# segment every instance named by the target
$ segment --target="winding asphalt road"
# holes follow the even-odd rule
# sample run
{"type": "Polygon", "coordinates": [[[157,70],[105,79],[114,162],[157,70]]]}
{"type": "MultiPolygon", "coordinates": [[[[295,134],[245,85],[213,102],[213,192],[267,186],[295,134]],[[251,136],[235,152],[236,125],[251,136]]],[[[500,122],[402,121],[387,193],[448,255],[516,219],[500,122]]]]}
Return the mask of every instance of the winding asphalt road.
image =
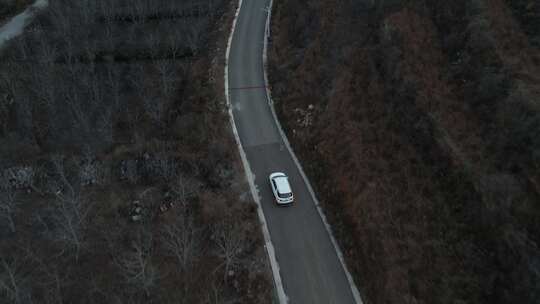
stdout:
{"type": "Polygon", "coordinates": [[[263,56],[265,27],[270,0],[244,0],[238,17],[235,31],[233,35],[228,65],[229,93],[235,125],[252,171],[255,176],[255,183],[258,189],[262,207],[279,267],[285,293],[289,299],[289,303],[308,304],[338,304],[355,303],[349,282],[332,243],[331,239],[299,170],[284,143],[271,111],[264,86],[263,56]],[[296,201],[292,207],[278,207],[274,202],[267,175],[275,171],[288,173],[296,201]]]}

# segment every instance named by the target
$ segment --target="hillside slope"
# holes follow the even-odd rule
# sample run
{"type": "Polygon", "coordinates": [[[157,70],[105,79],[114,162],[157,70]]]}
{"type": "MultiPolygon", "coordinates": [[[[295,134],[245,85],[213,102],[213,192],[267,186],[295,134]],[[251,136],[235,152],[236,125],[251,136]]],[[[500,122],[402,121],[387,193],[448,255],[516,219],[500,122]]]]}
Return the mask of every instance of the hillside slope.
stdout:
{"type": "Polygon", "coordinates": [[[8,41],[0,54],[0,303],[270,303],[272,284],[255,205],[251,199],[225,108],[223,89],[224,52],[237,1],[221,0],[209,1],[125,0],[79,1],[51,0],[47,9],[40,12],[21,36],[8,41]]]}
{"type": "Polygon", "coordinates": [[[306,4],[293,1],[275,1],[269,57],[270,81],[278,114],[315,187],[334,228],[359,287],[368,303],[538,303],[540,299],[540,252],[537,245],[540,240],[540,107],[540,84],[539,15],[539,8],[535,1],[471,0],[445,1],[390,1],[316,0],[306,4]]]}

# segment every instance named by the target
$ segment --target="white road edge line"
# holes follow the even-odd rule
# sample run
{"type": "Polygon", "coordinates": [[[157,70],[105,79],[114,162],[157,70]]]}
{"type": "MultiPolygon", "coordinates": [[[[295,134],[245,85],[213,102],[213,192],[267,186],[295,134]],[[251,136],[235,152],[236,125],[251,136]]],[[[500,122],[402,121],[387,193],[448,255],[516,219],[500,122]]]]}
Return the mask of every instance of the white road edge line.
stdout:
{"type": "Polygon", "coordinates": [[[329,224],[317,198],[307,177],[289,142],[287,137],[282,128],[275,111],[268,80],[267,71],[267,56],[268,40],[270,36],[270,25],[273,6],[273,0],[270,0],[267,17],[265,32],[263,59],[264,79],[268,102],[274,119],[283,140],[296,165],[300,172],[305,184],[306,184],[314,202],[315,202],[316,208],[321,218],[328,233],[337,255],[343,268],[350,286],[354,299],[357,304],[363,304],[358,288],[357,288],[351,275],[346,266],[341,249],[340,249],[329,224]]]}
{"type": "Polygon", "coordinates": [[[224,77],[225,85],[225,95],[230,121],[235,139],[236,140],[243,165],[246,177],[248,181],[252,197],[258,206],[257,211],[260,223],[261,223],[266,250],[270,261],[274,283],[278,298],[280,304],[288,304],[288,299],[284,290],[280,274],[280,269],[275,255],[275,251],[270,236],[267,224],[265,219],[257,189],[255,185],[255,179],[251,169],[241,142],[238,133],[234,120],[232,107],[230,102],[228,76],[228,65],[231,45],[236,26],[237,21],[242,5],[243,0],[239,0],[228,41],[226,52],[224,77]]]}

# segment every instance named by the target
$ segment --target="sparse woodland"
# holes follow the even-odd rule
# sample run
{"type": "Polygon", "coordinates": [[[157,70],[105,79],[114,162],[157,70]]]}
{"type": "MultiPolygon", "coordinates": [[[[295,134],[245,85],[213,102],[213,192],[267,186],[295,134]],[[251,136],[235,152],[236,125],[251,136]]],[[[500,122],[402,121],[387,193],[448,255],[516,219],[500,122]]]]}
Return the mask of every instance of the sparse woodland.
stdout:
{"type": "Polygon", "coordinates": [[[222,54],[235,2],[226,0],[191,0],[181,1],[149,0],[85,1],[49,0],[49,6],[34,19],[23,35],[10,41],[0,52],[0,303],[270,303],[271,286],[255,206],[250,200],[230,129],[221,90],[222,54]]]}
{"type": "Polygon", "coordinates": [[[4,19],[8,18],[19,12],[23,10],[29,5],[33,2],[30,0],[0,0],[0,25],[2,25],[5,20],[4,19]]]}
{"type": "Polygon", "coordinates": [[[438,1],[389,1],[317,0],[304,3],[297,1],[274,1],[270,53],[270,81],[278,114],[320,197],[365,301],[369,303],[540,303],[540,122],[540,7],[538,1],[482,0],[438,1]]]}

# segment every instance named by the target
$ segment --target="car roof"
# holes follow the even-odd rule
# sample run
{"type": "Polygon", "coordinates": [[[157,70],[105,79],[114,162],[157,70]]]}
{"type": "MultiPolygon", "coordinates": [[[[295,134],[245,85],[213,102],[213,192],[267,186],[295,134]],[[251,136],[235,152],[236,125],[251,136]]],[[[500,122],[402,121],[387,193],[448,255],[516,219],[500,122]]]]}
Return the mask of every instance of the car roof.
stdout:
{"type": "Polygon", "coordinates": [[[292,192],[287,178],[286,176],[279,176],[274,178],[275,184],[276,182],[277,191],[281,193],[290,193],[292,192]]]}

